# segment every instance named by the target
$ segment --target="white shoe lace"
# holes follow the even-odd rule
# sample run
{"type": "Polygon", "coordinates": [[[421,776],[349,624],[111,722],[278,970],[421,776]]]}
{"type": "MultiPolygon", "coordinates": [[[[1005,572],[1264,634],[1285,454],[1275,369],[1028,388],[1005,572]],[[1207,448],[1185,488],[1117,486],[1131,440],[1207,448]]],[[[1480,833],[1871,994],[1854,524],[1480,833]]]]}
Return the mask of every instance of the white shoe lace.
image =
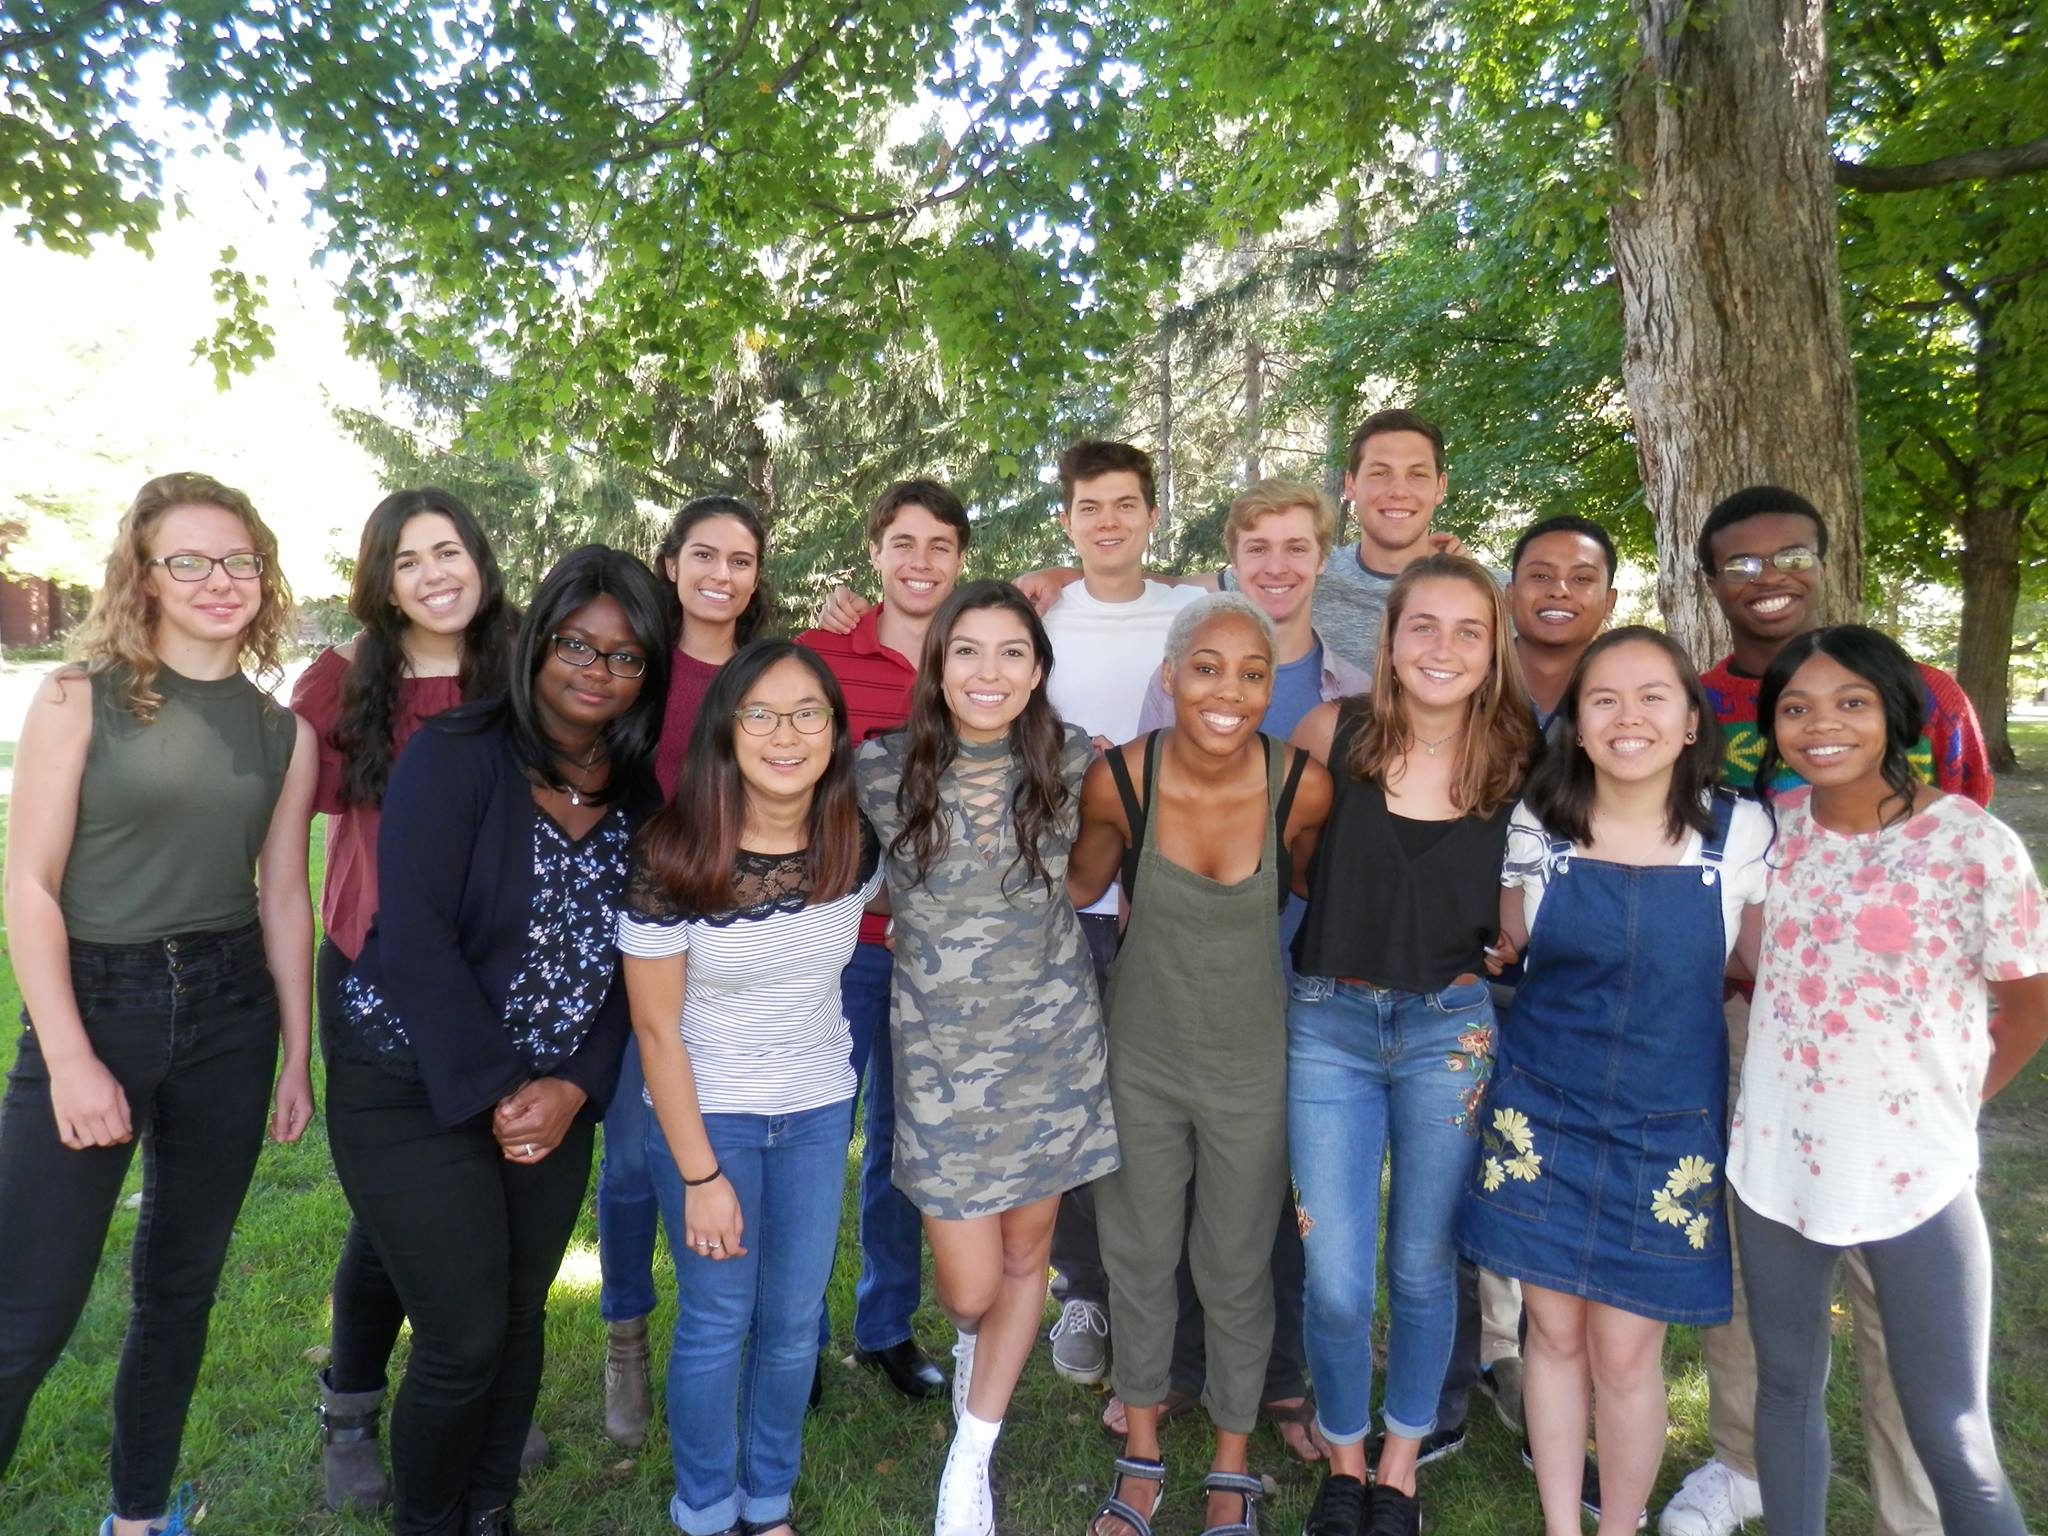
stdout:
{"type": "Polygon", "coordinates": [[[1715,1458],[1690,1473],[1658,1519],[1661,1536],[1728,1536],[1747,1522],[1761,1517],[1760,1490],[1755,1482],[1715,1458]]]}
{"type": "Polygon", "coordinates": [[[1051,1329],[1050,1338],[1056,1342],[1069,1335],[1095,1333],[1106,1341],[1109,1336],[1109,1324],[1103,1308],[1092,1300],[1076,1297],[1065,1302],[1058,1320],[1051,1329]]]}
{"type": "Polygon", "coordinates": [[[935,1536],[988,1536],[994,1529],[992,1492],[989,1485],[987,1460],[963,1449],[957,1437],[948,1456],[939,1486],[935,1523],[935,1536]]]}
{"type": "Polygon", "coordinates": [[[957,1334],[953,1350],[954,1368],[951,1386],[952,1409],[956,1419],[966,1411],[975,1353],[976,1334],[957,1334]]]}

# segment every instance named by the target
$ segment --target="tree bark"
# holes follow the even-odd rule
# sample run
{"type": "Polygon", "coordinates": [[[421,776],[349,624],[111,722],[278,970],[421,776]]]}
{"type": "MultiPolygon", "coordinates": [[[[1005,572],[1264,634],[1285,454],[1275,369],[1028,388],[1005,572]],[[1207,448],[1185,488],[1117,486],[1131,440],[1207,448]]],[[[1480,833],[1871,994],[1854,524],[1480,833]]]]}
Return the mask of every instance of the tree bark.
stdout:
{"type": "MultiPolygon", "coordinates": [[[[1358,242],[1359,198],[1353,193],[1339,198],[1336,250],[1341,258],[1334,284],[1334,297],[1339,304],[1356,289],[1358,281],[1355,263],[1358,242]]],[[[1331,503],[1341,507],[1343,478],[1348,469],[1345,456],[1352,427],[1343,401],[1331,404],[1327,424],[1327,441],[1324,484],[1331,503]]],[[[1343,543],[1343,520],[1341,510],[1336,542],[1343,543]]]]}
{"type": "Polygon", "coordinates": [[[1173,327],[1162,323],[1159,334],[1158,431],[1159,452],[1156,463],[1156,495],[1161,514],[1161,528],[1171,528],[1176,504],[1175,487],[1174,383],[1173,376],[1173,327]]]}
{"type": "Polygon", "coordinates": [[[2020,591],[2020,508],[1998,497],[1997,504],[1968,506],[1962,518],[1963,549],[1961,559],[1962,609],[1956,672],[1957,680],[1977,710],[1994,771],[2004,771],[2017,765],[2007,727],[2010,704],[2010,667],[2013,631],[2020,591]]]}
{"type": "Polygon", "coordinates": [[[1627,186],[1611,210],[1611,235],[1623,306],[1624,374],[1644,488],[1657,530],[1660,603],[1671,632],[1704,665],[1726,652],[1726,629],[1698,572],[1693,550],[1698,528],[1715,501],[1748,484],[1773,483],[1801,492],[1823,512],[1831,536],[1820,616],[1829,623],[1855,617],[1861,594],[1861,484],[1855,388],[1841,300],[1832,155],[1826,128],[1824,10],[1817,0],[1731,0],[1703,13],[1683,0],[1632,0],[1641,55],[1616,118],[1616,147],[1627,186]]]}

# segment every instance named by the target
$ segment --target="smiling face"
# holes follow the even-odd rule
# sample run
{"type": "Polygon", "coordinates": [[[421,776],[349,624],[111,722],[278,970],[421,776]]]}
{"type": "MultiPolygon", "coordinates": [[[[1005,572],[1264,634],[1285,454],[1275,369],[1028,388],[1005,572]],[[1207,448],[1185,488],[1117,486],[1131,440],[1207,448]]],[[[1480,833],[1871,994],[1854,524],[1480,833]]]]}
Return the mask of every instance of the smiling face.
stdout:
{"type": "Polygon", "coordinates": [[[1778,698],[1772,729],[1779,753],[1789,766],[1817,788],[1838,789],[1868,777],[1881,778],[1888,731],[1882,695],[1872,683],[1818,650],[1797,668],[1778,698]]]}
{"type": "Polygon", "coordinates": [[[900,614],[915,618],[929,618],[950,595],[960,575],[964,554],[958,530],[914,502],[899,508],[877,542],[870,545],[871,560],[880,578],[883,602],[900,614]]]}
{"type": "Polygon", "coordinates": [[[1578,730],[1584,749],[1598,774],[1633,784],[1669,773],[1700,727],[1698,715],[1669,655],[1656,644],[1642,642],[1617,644],[1596,657],[1581,681],[1577,709],[1578,730]]]}
{"type": "Polygon", "coordinates": [[[1232,568],[1240,589],[1279,625],[1287,622],[1310,605],[1324,556],[1316,535],[1314,512],[1309,507],[1296,506],[1265,515],[1238,536],[1232,555],[1232,568]]]}
{"type": "Polygon", "coordinates": [[[751,735],[740,720],[733,721],[733,740],[736,765],[750,795],[780,800],[808,796],[830,765],[836,738],[830,722],[829,703],[818,679],[809,667],[795,657],[786,657],[762,671],[739,704],[739,712],[766,711],[779,716],[768,735],[751,735]],[[810,734],[801,730],[793,716],[806,711],[824,711],[822,728],[810,734]]]}
{"type": "MultiPolygon", "coordinates": [[[[162,564],[149,566],[146,579],[155,604],[158,635],[211,645],[238,639],[257,617],[263,600],[260,574],[236,579],[217,562],[202,581],[178,582],[162,564]]],[[[180,553],[219,558],[232,554],[255,552],[256,547],[242,518],[223,508],[200,503],[170,507],[156,522],[150,538],[150,557],[158,560],[180,553]]]]}
{"type": "MultiPolygon", "coordinates": [[[[1358,517],[1368,566],[1376,549],[1384,556],[1406,554],[1429,536],[1431,515],[1446,494],[1447,478],[1437,467],[1434,445],[1426,435],[1411,431],[1376,432],[1360,446],[1358,464],[1345,476],[1344,491],[1358,517]]],[[[1380,568],[1392,568],[1383,558],[1380,568]]]]}
{"type": "Polygon", "coordinates": [[[1140,478],[1134,471],[1118,470],[1075,482],[1071,506],[1060,514],[1060,524],[1074,545],[1084,573],[1103,577],[1124,575],[1142,567],[1148,538],[1158,519],[1158,508],[1147,504],[1140,478]]]}
{"type": "Polygon", "coordinates": [[[439,512],[422,512],[408,519],[400,530],[392,567],[390,600],[409,624],[436,635],[462,634],[474,618],[483,595],[483,579],[453,520],[439,512]]]}
{"type": "Polygon", "coordinates": [[[737,517],[721,514],[702,518],[689,527],[678,553],[663,562],[663,576],[673,582],[686,622],[714,626],[732,625],[746,609],[758,586],[761,552],[751,530],[737,517]]]}
{"type": "Polygon", "coordinates": [[[1710,588],[1729,624],[1738,635],[1766,644],[1778,644],[1814,626],[1813,603],[1821,582],[1821,568],[1817,563],[1805,571],[1781,571],[1770,558],[1788,549],[1818,550],[1819,531],[1811,519],[1799,513],[1765,513],[1734,523],[1716,533],[1712,541],[1714,571],[1710,588]],[[1726,562],[1745,555],[1763,559],[1763,569],[1753,580],[1723,573],[1726,562]]]}
{"type": "Polygon", "coordinates": [[[1166,690],[1174,702],[1176,728],[1195,749],[1224,756],[1244,745],[1256,733],[1270,701],[1275,660],[1260,628],[1243,614],[1223,613],[1207,620],[1192,634],[1187,651],[1164,675],[1166,690]]]}
{"type": "Polygon", "coordinates": [[[1493,610],[1489,599],[1470,582],[1454,577],[1431,577],[1414,583],[1393,633],[1390,661],[1399,685],[1416,704],[1437,710],[1465,703],[1485,682],[1493,662],[1493,610]]]}
{"type": "Polygon", "coordinates": [[[533,681],[536,709],[548,734],[558,741],[584,740],[633,706],[642,689],[645,676],[626,678],[612,675],[603,654],[624,652],[645,658],[646,650],[633,631],[623,606],[615,599],[605,594],[584,605],[555,626],[552,634],[579,639],[598,653],[588,666],[578,667],[562,659],[552,639],[542,646],[542,663],[533,681]]]}
{"type": "Polygon", "coordinates": [[[942,684],[943,694],[958,736],[965,742],[984,744],[1006,737],[1012,722],[1022,713],[1044,675],[1023,617],[1005,608],[975,608],[962,611],[946,642],[942,684]]]}
{"type": "Polygon", "coordinates": [[[1527,643],[1578,652],[1591,643],[1612,613],[1616,598],[1602,548],[1590,535],[1563,529],[1528,541],[1506,591],[1517,635],[1527,643]]]}

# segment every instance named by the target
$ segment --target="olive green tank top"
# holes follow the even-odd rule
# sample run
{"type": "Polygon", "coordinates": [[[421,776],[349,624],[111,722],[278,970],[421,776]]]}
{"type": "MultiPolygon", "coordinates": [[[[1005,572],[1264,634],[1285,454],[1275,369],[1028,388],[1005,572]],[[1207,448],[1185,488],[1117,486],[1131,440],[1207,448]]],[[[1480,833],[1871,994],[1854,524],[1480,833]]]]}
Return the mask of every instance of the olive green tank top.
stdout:
{"type": "Polygon", "coordinates": [[[293,753],[296,719],[240,673],[221,680],[192,680],[160,667],[153,687],[164,698],[153,722],[144,726],[125,708],[126,669],[93,675],[91,737],[79,792],[76,824],[59,899],[70,937],[98,943],[144,943],[178,933],[232,931],[257,920],[255,867],[293,753]]]}

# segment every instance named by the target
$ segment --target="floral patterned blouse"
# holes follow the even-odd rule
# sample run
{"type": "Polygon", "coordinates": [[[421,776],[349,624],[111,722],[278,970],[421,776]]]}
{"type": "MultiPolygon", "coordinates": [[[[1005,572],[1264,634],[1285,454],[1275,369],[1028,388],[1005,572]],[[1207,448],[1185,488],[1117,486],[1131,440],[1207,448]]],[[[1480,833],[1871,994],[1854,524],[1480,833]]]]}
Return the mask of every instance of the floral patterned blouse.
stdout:
{"type": "Polygon", "coordinates": [[[2039,882],[2018,834],[1961,795],[1943,795],[1906,821],[1870,835],[1844,835],[1824,829],[1810,814],[1810,791],[1801,788],[1775,801],[1781,830],[1764,917],[1762,953],[1729,1155],[1729,1179],[1749,1207],[1822,1243],[1849,1245],[1901,1235],[1937,1214],[1971,1184],[1978,1167],[1977,1120],[1990,1053],[1986,984],[2048,972],[2039,882]]]}
{"type": "MultiPolygon", "coordinates": [[[[618,971],[613,933],[627,878],[630,829],[626,815],[613,809],[579,841],[574,841],[545,813],[534,816],[533,872],[535,884],[526,934],[526,960],[511,981],[502,1019],[512,1044],[536,1074],[544,1074],[571,1055],[582,1042],[618,971]]],[[[352,972],[341,985],[343,1011],[352,1027],[380,1054],[403,1054],[411,1045],[404,1022],[374,984],[352,972]]]]}

